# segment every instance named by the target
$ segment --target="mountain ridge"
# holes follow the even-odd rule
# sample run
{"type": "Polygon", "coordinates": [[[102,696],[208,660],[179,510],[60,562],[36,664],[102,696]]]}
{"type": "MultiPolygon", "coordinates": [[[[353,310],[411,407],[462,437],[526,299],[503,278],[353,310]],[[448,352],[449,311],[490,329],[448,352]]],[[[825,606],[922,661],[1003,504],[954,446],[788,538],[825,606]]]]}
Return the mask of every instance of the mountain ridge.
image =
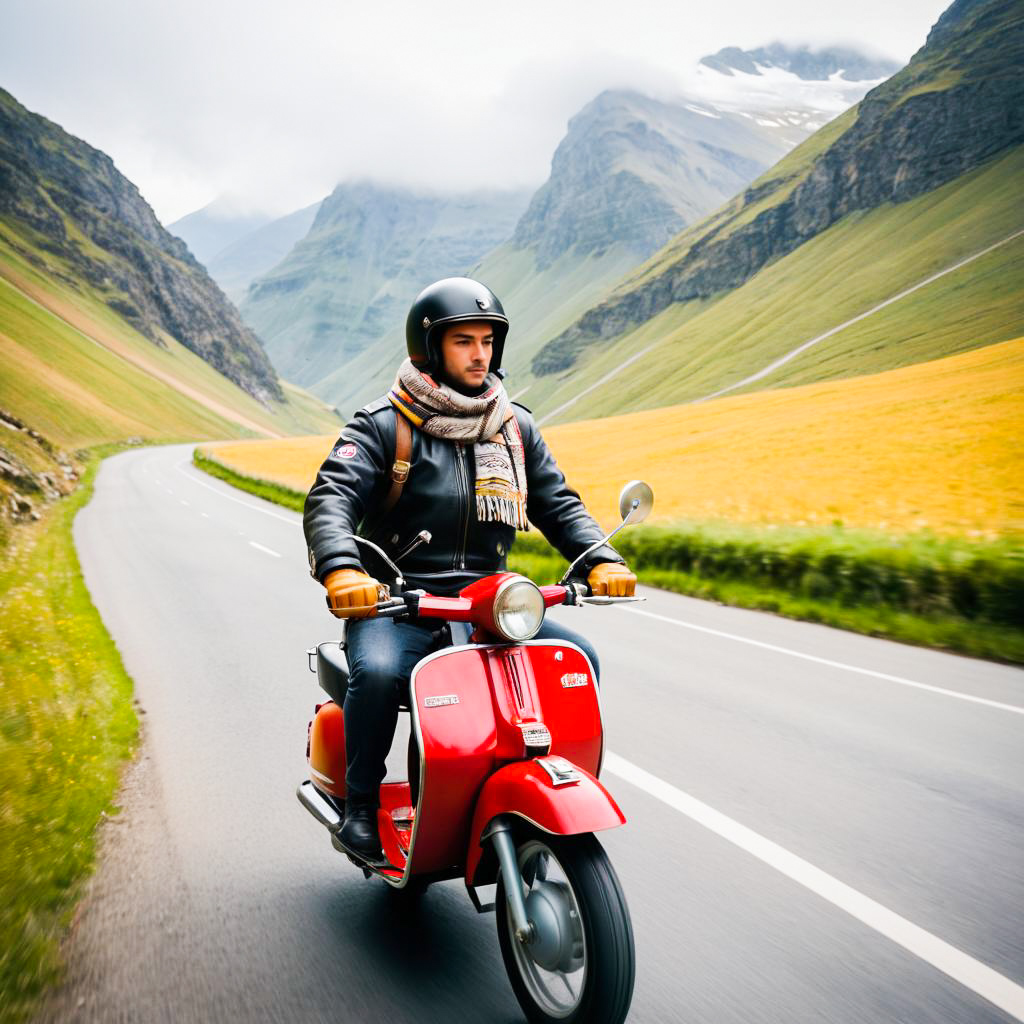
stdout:
{"type": "Polygon", "coordinates": [[[936,23],[926,42],[903,70],[867,94],[859,105],[817,133],[699,227],[678,237],[603,303],[591,309],[537,354],[531,368],[538,377],[567,370],[587,346],[615,339],[675,303],[710,298],[740,286],[763,267],[800,246],[852,212],[871,209],[885,202],[900,203],[936,188],[1024,139],[1024,86],[1013,70],[1024,55],[1024,23],[1016,14],[1012,0],[957,0],[936,23]]]}
{"type": "Polygon", "coordinates": [[[882,57],[871,57],[853,48],[837,46],[814,49],[807,45],[791,46],[778,41],[748,51],[735,46],[724,47],[715,53],[702,57],[699,63],[731,77],[736,70],[751,75],[761,75],[763,67],[772,67],[787,71],[806,81],[823,81],[837,74],[847,81],[869,81],[889,77],[901,68],[900,62],[882,57]]]}
{"type": "Polygon", "coordinates": [[[165,345],[164,334],[174,337],[263,404],[285,400],[279,381],[258,339],[181,240],[167,232],[134,185],[118,171],[110,157],[21,105],[12,95],[0,89],[0,218],[8,243],[30,261],[38,263],[37,246],[59,258],[68,269],[67,281],[83,280],[105,298],[106,304],[157,346],[165,345]]]}

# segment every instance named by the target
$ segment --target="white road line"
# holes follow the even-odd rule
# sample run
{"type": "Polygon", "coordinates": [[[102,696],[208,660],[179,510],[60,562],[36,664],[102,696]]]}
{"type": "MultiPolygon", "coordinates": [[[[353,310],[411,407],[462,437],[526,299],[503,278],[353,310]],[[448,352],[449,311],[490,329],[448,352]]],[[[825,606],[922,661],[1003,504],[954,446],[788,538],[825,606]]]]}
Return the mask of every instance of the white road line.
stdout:
{"type": "Polygon", "coordinates": [[[782,847],[688,794],[609,751],[605,756],[604,768],[695,821],[788,877],[875,930],[1020,1021],[1024,1021],[1024,989],[999,973],[782,847]]]}
{"type": "Polygon", "coordinates": [[[223,498],[294,526],[301,528],[301,521],[296,518],[288,518],[269,510],[227,494],[219,488],[213,486],[187,472],[176,464],[175,469],[193,483],[209,490],[223,498]]]}
{"type": "Polygon", "coordinates": [[[620,611],[636,614],[697,631],[799,658],[815,663],[930,692],[1018,714],[1024,714],[1024,707],[1008,704],[969,694],[915,681],[889,674],[851,665],[745,637],[651,612],[619,605],[620,611]]]}
{"type": "Polygon", "coordinates": [[[249,540],[249,544],[258,550],[277,558],[283,557],[279,553],[254,541],[249,540]]]}
{"type": "Polygon", "coordinates": [[[179,499],[180,503],[181,504],[187,507],[190,507],[190,503],[184,499],[179,499]]]}
{"type": "Polygon", "coordinates": [[[205,512],[202,512],[200,513],[203,518],[209,518],[209,514],[205,512]]]}

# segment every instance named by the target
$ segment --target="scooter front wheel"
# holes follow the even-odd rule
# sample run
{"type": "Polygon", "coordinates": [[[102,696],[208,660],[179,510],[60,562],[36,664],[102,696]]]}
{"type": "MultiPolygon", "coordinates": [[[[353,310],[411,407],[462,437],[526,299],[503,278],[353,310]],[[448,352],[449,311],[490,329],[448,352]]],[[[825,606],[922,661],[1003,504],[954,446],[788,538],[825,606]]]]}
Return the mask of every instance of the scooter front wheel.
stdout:
{"type": "Polygon", "coordinates": [[[496,902],[498,937],[504,963],[519,1004],[531,1024],[623,1024],[631,1002],[635,972],[635,956],[631,921],[619,881],[604,851],[593,835],[563,837],[533,835],[516,843],[517,862],[531,933],[527,941],[519,941],[504,892],[507,881],[499,874],[496,902]]]}

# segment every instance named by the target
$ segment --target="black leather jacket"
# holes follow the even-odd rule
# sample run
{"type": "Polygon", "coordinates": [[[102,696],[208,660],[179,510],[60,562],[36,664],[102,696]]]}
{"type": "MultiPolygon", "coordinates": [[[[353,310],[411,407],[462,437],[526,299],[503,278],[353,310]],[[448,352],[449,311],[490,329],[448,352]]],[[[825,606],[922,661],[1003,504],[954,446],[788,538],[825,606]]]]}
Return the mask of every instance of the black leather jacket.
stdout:
{"type": "MultiPolygon", "coordinates": [[[[390,574],[364,547],[361,551],[348,535],[357,533],[375,541],[394,559],[422,529],[431,532],[431,542],[418,547],[399,563],[408,585],[442,595],[454,594],[474,580],[505,569],[507,554],[516,534],[513,526],[477,520],[474,494],[475,464],[472,445],[440,439],[414,428],[410,472],[399,500],[383,522],[378,521],[380,508],[390,488],[390,472],[395,456],[395,409],[385,397],[361,409],[345,427],[337,443],[322,466],[305,502],[304,527],[312,574],[322,582],[328,573],[346,567],[363,569],[384,582],[390,574]]],[[[560,472],[528,409],[513,405],[523,439],[527,474],[527,513],[529,519],[569,562],[605,535],[560,472]]],[[[607,544],[592,552],[576,572],[583,577],[596,564],[624,560],[607,544]]]]}

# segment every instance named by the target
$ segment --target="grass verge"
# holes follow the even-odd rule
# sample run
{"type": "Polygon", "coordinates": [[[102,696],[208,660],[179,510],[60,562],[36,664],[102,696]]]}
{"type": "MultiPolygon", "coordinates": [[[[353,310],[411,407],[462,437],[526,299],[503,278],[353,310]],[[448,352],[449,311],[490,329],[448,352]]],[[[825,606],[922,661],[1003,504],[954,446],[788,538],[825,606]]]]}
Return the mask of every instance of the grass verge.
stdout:
{"type": "Polygon", "coordinates": [[[103,815],[117,813],[113,803],[123,762],[133,753],[138,724],[132,705],[132,683],[86,589],[72,539],[72,522],[77,511],[88,501],[99,462],[119,446],[105,446],[92,450],[81,485],[71,495],[51,507],[40,522],[8,531],[0,558],[0,772],[0,1022],[27,1020],[45,988],[60,979],[60,942],[84,882],[93,868],[96,826],[103,815]]]}
{"type": "MultiPolygon", "coordinates": [[[[976,542],[924,533],[904,536],[836,528],[770,528],[717,522],[654,526],[620,534],[615,543],[643,583],[683,594],[913,644],[1024,665],[1024,550],[1012,540],[976,542]]],[[[555,582],[565,570],[565,561],[538,533],[518,536],[508,567],[542,584],[555,582]]],[[[196,466],[248,492],[301,512],[305,495],[280,485],[247,477],[196,451],[196,466]]]]}
{"type": "MultiPolygon", "coordinates": [[[[792,528],[774,531],[737,524],[703,523],[671,528],[652,526],[619,535],[614,544],[645,584],[691,596],[913,644],[1024,665],[1024,552],[1009,541],[974,543],[929,535],[894,537],[856,531],[792,528]]],[[[566,563],[539,534],[519,537],[508,565],[542,584],[556,582],[566,563]]]]}
{"type": "Polygon", "coordinates": [[[193,454],[193,462],[197,467],[210,475],[222,480],[241,490],[302,513],[306,495],[276,483],[243,475],[228,467],[211,457],[197,447],[193,454]]]}

